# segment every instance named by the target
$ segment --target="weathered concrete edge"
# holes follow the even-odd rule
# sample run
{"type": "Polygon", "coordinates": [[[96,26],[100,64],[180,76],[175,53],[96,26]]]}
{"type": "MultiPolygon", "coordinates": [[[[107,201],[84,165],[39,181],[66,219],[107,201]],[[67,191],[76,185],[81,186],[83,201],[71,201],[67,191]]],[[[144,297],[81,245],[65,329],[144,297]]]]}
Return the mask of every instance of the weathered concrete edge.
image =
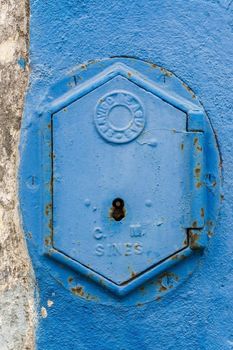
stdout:
{"type": "Polygon", "coordinates": [[[30,71],[28,54],[29,48],[29,0],[12,1],[0,0],[0,82],[0,201],[0,307],[1,311],[0,318],[0,350],[35,350],[34,340],[35,336],[36,317],[34,297],[35,284],[33,272],[27,250],[20,220],[17,173],[20,162],[18,148],[20,136],[20,128],[26,90],[30,71]]]}

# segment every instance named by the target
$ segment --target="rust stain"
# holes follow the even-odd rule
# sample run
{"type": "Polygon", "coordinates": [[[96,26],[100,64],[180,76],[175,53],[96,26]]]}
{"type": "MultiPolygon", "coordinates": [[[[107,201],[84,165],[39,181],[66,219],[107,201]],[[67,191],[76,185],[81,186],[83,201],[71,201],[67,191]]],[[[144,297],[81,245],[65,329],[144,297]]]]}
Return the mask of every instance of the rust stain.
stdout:
{"type": "Polygon", "coordinates": [[[160,71],[167,77],[169,77],[173,76],[173,74],[165,69],[165,68],[160,67],[160,71]]]}
{"type": "Polygon", "coordinates": [[[202,186],[202,182],[197,182],[196,185],[197,188],[200,188],[202,186]]]}
{"type": "Polygon", "coordinates": [[[79,286],[74,286],[76,287],[72,287],[71,290],[74,295],[79,296],[87,300],[91,300],[96,301],[99,299],[97,297],[90,295],[92,294],[86,293],[85,294],[83,287],[79,286]]]}
{"type": "Polygon", "coordinates": [[[205,213],[204,208],[201,208],[201,217],[204,218],[205,213]]]}
{"type": "Polygon", "coordinates": [[[183,254],[179,256],[179,260],[183,260],[187,259],[187,256],[183,254]]]}
{"type": "Polygon", "coordinates": [[[131,278],[134,278],[137,274],[133,271],[131,273],[131,278]]]}
{"type": "Polygon", "coordinates": [[[199,144],[198,142],[199,140],[196,136],[194,139],[194,146],[196,146],[196,149],[198,152],[202,152],[202,148],[199,144]]]}
{"type": "Polygon", "coordinates": [[[100,62],[99,60],[89,60],[86,64],[82,64],[81,67],[82,70],[87,70],[89,66],[94,64],[100,62]]]}
{"type": "Polygon", "coordinates": [[[191,89],[190,90],[189,86],[187,86],[183,81],[182,84],[184,87],[189,93],[192,97],[194,99],[195,99],[195,95],[191,89]]]}
{"type": "Polygon", "coordinates": [[[53,189],[53,180],[54,182],[53,176],[51,176],[49,184],[49,190],[52,195],[53,189]]]}
{"type": "Polygon", "coordinates": [[[177,255],[175,255],[170,258],[173,260],[178,260],[179,258],[179,256],[177,255]]]}
{"type": "Polygon", "coordinates": [[[52,223],[52,219],[50,218],[48,225],[49,228],[52,232],[53,227],[52,223]]]}
{"type": "Polygon", "coordinates": [[[200,237],[199,234],[195,233],[194,234],[191,230],[190,233],[190,247],[193,248],[199,248],[199,246],[198,241],[200,237]]]}
{"type": "Polygon", "coordinates": [[[195,175],[198,179],[200,176],[201,172],[201,168],[199,164],[198,164],[196,168],[195,169],[195,175]]]}
{"type": "Polygon", "coordinates": [[[72,293],[79,296],[83,296],[84,294],[83,288],[80,286],[76,286],[71,288],[72,293]]]}
{"type": "Polygon", "coordinates": [[[52,204],[50,203],[46,205],[45,212],[45,213],[47,217],[51,211],[52,207],[52,204]]]}
{"type": "Polygon", "coordinates": [[[168,288],[162,285],[161,285],[159,289],[159,292],[163,292],[167,291],[168,288]]]}
{"type": "Polygon", "coordinates": [[[197,228],[197,221],[194,221],[192,224],[192,228],[197,228]]]}
{"type": "Polygon", "coordinates": [[[132,73],[128,72],[128,74],[127,74],[129,78],[132,76],[132,73]]]}
{"type": "Polygon", "coordinates": [[[55,155],[54,152],[51,152],[50,151],[49,156],[51,159],[55,159],[55,155]]]}
{"type": "Polygon", "coordinates": [[[52,237],[49,236],[45,237],[44,241],[46,246],[51,246],[52,242],[51,238],[52,237]]]}
{"type": "Polygon", "coordinates": [[[172,260],[178,260],[182,261],[186,259],[187,257],[183,254],[181,255],[174,255],[172,258],[172,260]]]}

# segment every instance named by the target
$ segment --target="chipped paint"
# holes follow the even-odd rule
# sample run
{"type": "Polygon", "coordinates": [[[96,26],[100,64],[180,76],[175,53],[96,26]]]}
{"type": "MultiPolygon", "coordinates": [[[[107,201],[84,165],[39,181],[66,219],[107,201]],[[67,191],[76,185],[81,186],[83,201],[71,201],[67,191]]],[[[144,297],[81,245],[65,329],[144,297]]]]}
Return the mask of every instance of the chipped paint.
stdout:
{"type": "Polygon", "coordinates": [[[45,307],[42,307],[41,310],[41,317],[43,318],[47,318],[48,315],[47,310],[45,307]]]}
{"type": "Polygon", "coordinates": [[[47,306],[50,308],[53,306],[54,302],[52,300],[48,300],[47,302],[47,306]]]}

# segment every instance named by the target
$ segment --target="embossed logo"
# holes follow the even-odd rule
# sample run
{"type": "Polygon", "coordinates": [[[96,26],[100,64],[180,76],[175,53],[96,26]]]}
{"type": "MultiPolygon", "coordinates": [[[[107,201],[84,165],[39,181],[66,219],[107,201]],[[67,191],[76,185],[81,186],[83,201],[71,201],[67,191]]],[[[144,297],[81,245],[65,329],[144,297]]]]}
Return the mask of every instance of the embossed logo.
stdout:
{"type": "Polygon", "coordinates": [[[131,141],[137,137],[142,131],[144,127],[145,123],[145,119],[144,110],[142,104],[139,99],[132,94],[128,92],[124,91],[113,91],[100,99],[96,107],[95,116],[95,121],[96,127],[99,132],[103,138],[111,142],[118,143],[125,143],[131,141]]]}

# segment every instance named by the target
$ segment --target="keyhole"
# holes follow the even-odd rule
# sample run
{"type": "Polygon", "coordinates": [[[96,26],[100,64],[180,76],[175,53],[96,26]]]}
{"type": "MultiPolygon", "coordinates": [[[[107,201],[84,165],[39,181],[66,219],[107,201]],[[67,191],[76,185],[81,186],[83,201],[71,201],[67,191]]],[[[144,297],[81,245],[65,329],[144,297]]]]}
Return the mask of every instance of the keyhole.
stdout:
{"type": "Polygon", "coordinates": [[[116,221],[120,221],[125,217],[125,213],[124,200],[120,198],[117,198],[113,200],[112,204],[111,213],[111,217],[116,221]]]}

